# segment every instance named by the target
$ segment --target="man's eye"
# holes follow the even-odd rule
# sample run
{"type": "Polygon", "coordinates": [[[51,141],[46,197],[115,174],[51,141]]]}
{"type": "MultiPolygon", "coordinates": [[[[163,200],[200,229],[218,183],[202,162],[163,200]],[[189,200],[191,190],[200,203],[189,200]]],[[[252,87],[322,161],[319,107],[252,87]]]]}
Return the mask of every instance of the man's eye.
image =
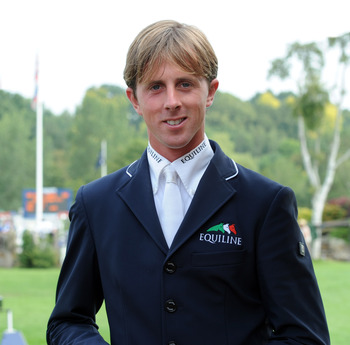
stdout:
{"type": "Polygon", "coordinates": [[[152,90],[156,91],[160,89],[160,85],[158,84],[153,85],[151,86],[151,90],[152,90]]]}
{"type": "Polygon", "coordinates": [[[187,88],[191,86],[192,85],[188,82],[184,82],[180,85],[184,88],[187,88]]]}

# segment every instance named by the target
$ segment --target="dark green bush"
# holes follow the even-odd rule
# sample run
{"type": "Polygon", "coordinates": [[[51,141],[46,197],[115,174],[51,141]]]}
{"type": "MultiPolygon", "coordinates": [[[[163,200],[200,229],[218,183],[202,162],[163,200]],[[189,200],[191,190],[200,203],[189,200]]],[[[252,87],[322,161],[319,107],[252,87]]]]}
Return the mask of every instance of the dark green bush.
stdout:
{"type": "Polygon", "coordinates": [[[19,262],[21,267],[32,268],[48,268],[57,266],[58,260],[58,255],[53,245],[52,241],[52,237],[48,235],[43,237],[39,237],[35,239],[33,235],[30,231],[26,230],[23,234],[22,240],[23,240],[22,248],[22,252],[19,256],[19,262]]]}

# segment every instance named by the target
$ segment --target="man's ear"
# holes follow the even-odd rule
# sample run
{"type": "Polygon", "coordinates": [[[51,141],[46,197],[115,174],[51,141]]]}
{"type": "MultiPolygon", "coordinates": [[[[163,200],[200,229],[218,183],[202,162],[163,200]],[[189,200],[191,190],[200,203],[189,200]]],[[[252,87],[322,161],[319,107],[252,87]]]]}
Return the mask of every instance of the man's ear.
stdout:
{"type": "Polygon", "coordinates": [[[207,98],[206,107],[210,107],[212,104],[214,100],[214,97],[219,85],[219,81],[217,79],[213,79],[210,83],[209,85],[209,89],[207,98]]]}
{"type": "Polygon", "coordinates": [[[126,93],[129,100],[133,106],[135,110],[138,114],[142,116],[142,115],[137,98],[135,94],[133,89],[129,87],[126,89],[126,93]]]}

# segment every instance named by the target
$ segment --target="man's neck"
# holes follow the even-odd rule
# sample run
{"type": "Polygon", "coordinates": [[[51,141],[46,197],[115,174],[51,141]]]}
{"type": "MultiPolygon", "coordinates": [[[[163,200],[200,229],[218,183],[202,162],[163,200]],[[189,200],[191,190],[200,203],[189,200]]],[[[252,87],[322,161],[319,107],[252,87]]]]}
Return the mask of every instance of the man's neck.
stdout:
{"type": "Polygon", "coordinates": [[[176,148],[165,146],[158,145],[154,145],[150,140],[150,144],[153,149],[158,153],[169,161],[172,162],[192,151],[194,149],[206,138],[205,134],[203,134],[203,136],[197,138],[186,145],[182,147],[176,147],[176,148]]]}

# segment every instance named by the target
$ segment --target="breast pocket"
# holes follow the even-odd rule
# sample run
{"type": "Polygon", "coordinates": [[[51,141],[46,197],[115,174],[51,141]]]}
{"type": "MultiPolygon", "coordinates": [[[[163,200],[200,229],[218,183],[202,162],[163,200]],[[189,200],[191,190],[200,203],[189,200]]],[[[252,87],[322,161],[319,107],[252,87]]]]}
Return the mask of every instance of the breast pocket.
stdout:
{"type": "Polygon", "coordinates": [[[222,266],[234,266],[242,264],[245,260],[246,250],[241,250],[237,251],[233,251],[201,253],[192,253],[191,263],[193,267],[199,267],[222,266]]]}

